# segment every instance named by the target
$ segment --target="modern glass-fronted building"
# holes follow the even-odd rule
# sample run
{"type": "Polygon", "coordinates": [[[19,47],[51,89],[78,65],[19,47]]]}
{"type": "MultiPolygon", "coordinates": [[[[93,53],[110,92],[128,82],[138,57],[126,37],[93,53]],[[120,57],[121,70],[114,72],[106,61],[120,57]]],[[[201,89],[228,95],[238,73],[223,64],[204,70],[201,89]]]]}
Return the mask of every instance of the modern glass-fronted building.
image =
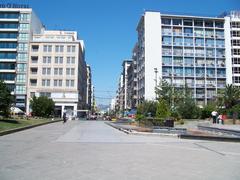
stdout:
{"type": "Polygon", "coordinates": [[[18,5],[17,8],[7,8],[10,6],[1,6],[0,11],[0,80],[4,81],[7,85],[15,97],[15,106],[20,108],[25,111],[26,107],[26,94],[27,72],[27,68],[29,53],[29,43],[32,37],[32,33],[40,33],[42,28],[42,24],[32,10],[32,9],[22,5],[20,9],[18,5]]]}
{"type": "Polygon", "coordinates": [[[230,22],[228,18],[224,18],[189,16],[162,14],[159,12],[145,12],[140,21],[137,28],[138,34],[138,55],[137,59],[138,97],[138,101],[149,100],[155,99],[155,90],[156,82],[160,79],[166,80],[169,84],[173,85],[176,89],[180,89],[187,85],[192,91],[193,96],[196,100],[197,104],[201,106],[205,104],[216,96],[219,90],[225,87],[226,83],[232,84],[231,42],[230,44],[230,22]]]}

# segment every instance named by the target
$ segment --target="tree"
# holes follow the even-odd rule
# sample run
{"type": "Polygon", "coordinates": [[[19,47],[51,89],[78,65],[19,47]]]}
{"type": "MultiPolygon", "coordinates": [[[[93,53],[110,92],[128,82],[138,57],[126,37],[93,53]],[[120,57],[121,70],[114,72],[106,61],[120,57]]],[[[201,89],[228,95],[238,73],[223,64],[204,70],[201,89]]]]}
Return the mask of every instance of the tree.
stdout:
{"type": "Polygon", "coordinates": [[[168,105],[164,99],[160,99],[157,105],[156,116],[158,118],[165,118],[169,117],[171,113],[170,110],[169,106],[168,105]]]}
{"type": "Polygon", "coordinates": [[[3,117],[8,117],[10,113],[10,108],[13,101],[13,99],[12,95],[11,95],[9,90],[6,85],[3,81],[0,81],[0,115],[5,116],[3,117]]]}
{"type": "Polygon", "coordinates": [[[199,117],[200,111],[198,107],[196,105],[194,99],[190,97],[187,97],[183,100],[185,101],[180,102],[177,108],[177,110],[181,116],[182,118],[187,119],[194,119],[199,117]]]}
{"type": "Polygon", "coordinates": [[[157,102],[153,101],[146,101],[142,102],[142,103],[138,105],[137,110],[137,115],[144,115],[142,116],[146,117],[150,115],[151,117],[155,117],[156,113],[157,106],[157,102]]]}
{"type": "Polygon", "coordinates": [[[45,96],[42,96],[38,97],[34,96],[30,102],[30,105],[32,109],[32,115],[35,116],[44,117],[48,117],[54,113],[54,108],[55,104],[52,99],[45,96]]]}
{"type": "Polygon", "coordinates": [[[225,112],[232,114],[233,118],[233,124],[235,124],[236,120],[236,119],[238,116],[239,111],[240,97],[240,91],[239,87],[233,86],[232,84],[230,85],[226,85],[225,89],[222,91],[220,91],[218,99],[218,103],[221,108],[223,107],[225,108],[225,112]]]}
{"type": "Polygon", "coordinates": [[[211,113],[215,110],[216,110],[216,104],[214,102],[210,102],[212,103],[209,103],[205,106],[203,108],[201,112],[201,118],[203,119],[211,117],[211,113]]]}

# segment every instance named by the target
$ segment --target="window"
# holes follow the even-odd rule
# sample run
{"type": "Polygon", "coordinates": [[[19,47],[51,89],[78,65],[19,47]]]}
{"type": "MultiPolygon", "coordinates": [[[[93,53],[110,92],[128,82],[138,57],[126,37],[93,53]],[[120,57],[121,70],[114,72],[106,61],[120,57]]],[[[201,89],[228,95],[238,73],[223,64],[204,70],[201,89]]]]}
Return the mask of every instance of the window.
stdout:
{"type": "Polygon", "coordinates": [[[37,45],[32,45],[32,52],[38,52],[39,46],[37,45]]]}
{"type": "Polygon", "coordinates": [[[18,46],[18,50],[21,51],[28,51],[28,44],[26,43],[19,43],[18,46]]]}
{"type": "Polygon", "coordinates": [[[240,31],[231,31],[231,35],[234,37],[240,37],[240,31]]]}
{"type": "Polygon", "coordinates": [[[26,92],[26,86],[22,85],[17,85],[16,88],[16,94],[25,94],[26,92]]]}
{"type": "Polygon", "coordinates": [[[20,13],[20,21],[30,21],[30,14],[26,13],[22,13],[21,15],[20,13]]]}
{"type": "Polygon", "coordinates": [[[195,38],[195,45],[198,46],[204,46],[204,39],[202,38],[195,38]]]}
{"type": "Polygon", "coordinates": [[[214,39],[206,39],[206,46],[211,47],[215,46],[214,45],[214,39]]]}
{"type": "Polygon", "coordinates": [[[215,50],[213,49],[207,48],[206,51],[206,56],[209,56],[207,57],[212,56],[214,57],[215,55],[215,50]]]}
{"type": "Polygon", "coordinates": [[[171,44],[172,40],[172,38],[168,36],[163,36],[162,39],[163,44],[169,44],[167,45],[171,44]]]}
{"type": "Polygon", "coordinates": [[[182,45],[183,43],[183,39],[180,37],[174,37],[173,40],[174,45],[182,45]]]}
{"type": "Polygon", "coordinates": [[[194,62],[194,59],[190,57],[186,57],[185,59],[184,57],[185,63],[185,65],[189,66],[193,66],[194,62]]]}
{"type": "Polygon", "coordinates": [[[0,73],[0,80],[8,80],[12,81],[15,80],[15,74],[9,73],[0,73]]]}
{"type": "Polygon", "coordinates": [[[174,65],[178,65],[182,66],[183,64],[182,65],[183,61],[183,58],[181,57],[174,57],[173,59],[174,65]]]}
{"type": "Polygon", "coordinates": [[[20,23],[22,24],[19,24],[19,30],[22,31],[29,31],[30,27],[30,25],[25,23],[24,24],[20,23]]]}
{"type": "Polygon", "coordinates": [[[184,48],[184,55],[189,56],[193,56],[194,52],[193,48],[184,48]]]}
{"type": "Polygon", "coordinates": [[[49,86],[50,86],[50,79],[42,79],[42,86],[46,86],[44,87],[49,86]]]}
{"type": "Polygon", "coordinates": [[[174,56],[175,55],[182,56],[183,54],[183,49],[181,48],[174,48],[173,51],[174,56]]]}
{"type": "Polygon", "coordinates": [[[171,23],[171,19],[166,18],[162,18],[162,24],[166,25],[170,25],[171,23]]]}
{"type": "Polygon", "coordinates": [[[67,46],[67,52],[75,52],[75,46],[67,46]]]}
{"type": "Polygon", "coordinates": [[[164,47],[162,48],[163,54],[164,55],[171,55],[172,53],[172,48],[168,47],[164,47]]]}
{"type": "Polygon", "coordinates": [[[165,34],[171,34],[172,30],[171,32],[171,27],[162,27],[162,33],[165,34]]]}
{"type": "Polygon", "coordinates": [[[43,56],[43,63],[46,64],[50,64],[51,62],[51,56],[43,56]]]}
{"type": "Polygon", "coordinates": [[[4,69],[15,70],[15,63],[1,63],[0,61],[0,69],[4,69]]]}
{"type": "Polygon", "coordinates": [[[0,52],[0,59],[15,59],[16,57],[16,53],[12,53],[0,52]]]}
{"type": "Polygon", "coordinates": [[[40,96],[42,96],[51,97],[51,93],[49,92],[40,92],[40,94],[39,92],[40,96]]]}
{"type": "Polygon", "coordinates": [[[193,38],[184,38],[184,44],[187,45],[188,45],[192,46],[193,44],[193,38]]]}
{"type": "Polygon", "coordinates": [[[224,37],[224,30],[215,30],[216,37],[219,38],[224,37]]]}
{"type": "Polygon", "coordinates": [[[240,83],[240,77],[236,76],[238,77],[233,77],[234,83],[240,83]]]}
{"type": "Polygon", "coordinates": [[[54,86],[57,87],[61,87],[62,85],[62,80],[56,79],[58,80],[54,80],[54,86]]]}
{"type": "MultiPolygon", "coordinates": [[[[30,85],[33,86],[37,86],[37,79],[30,79],[30,85]]],[[[31,97],[32,97],[32,96],[31,95],[31,97]]]]}
{"type": "Polygon", "coordinates": [[[240,64],[240,58],[233,58],[232,61],[233,64],[240,64]]]}
{"type": "Polygon", "coordinates": [[[9,12],[1,12],[0,14],[0,18],[3,19],[7,18],[8,19],[13,19],[11,18],[16,19],[17,19],[19,15],[19,13],[9,12]]]}
{"type": "Polygon", "coordinates": [[[207,77],[215,77],[215,69],[214,69],[210,68],[212,69],[207,69],[207,77]]]}
{"type": "Polygon", "coordinates": [[[66,80],[66,86],[69,87],[74,87],[74,80],[66,80]]]}
{"type": "Polygon", "coordinates": [[[215,21],[215,27],[219,28],[223,28],[224,27],[224,23],[220,21],[215,21]]]}
{"type": "Polygon", "coordinates": [[[192,26],[192,20],[190,19],[184,19],[184,26],[192,26]]]}
{"type": "Polygon", "coordinates": [[[18,74],[16,80],[18,83],[25,83],[26,81],[26,75],[24,74],[18,74]]]}
{"type": "Polygon", "coordinates": [[[182,33],[182,28],[180,27],[173,27],[173,34],[176,35],[181,35],[182,33]]]}
{"type": "Polygon", "coordinates": [[[38,70],[38,68],[30,68],[31,75],[32,74],[37,74],[38,70]]]}
{"type": "Polygon", "coordinates": [[[51,75],[51,68],[42,68],[42,74],[45,75],[51,75]]]}
{"type": "Polygon", "coordinates": [[[54,75],[62,75],[63,73],[63,68],[54,68],[54,75]]]}
{"type": "Polygon", "coordinates": [[[195,35],[198,36],[203,36],[204,34],[204,33],[203,29],[197,28],[195,30],[195,35]]]}
{"type": "Polygon", "coordinates": [[[240,49],[233,49],[232,52],[233,55],[240,55],[240,49]]]}
{"type": "Polygon", "coordinates": [[[5,42],[0,42],[0,48],[7,48],[5,49],[10,48],[11,49],[12,48],[16,48],[17,47],[17,43],[5,42]]]}
{"type": "Polygon", "coordinates": [[[191,36],[193,32],[193,29],[191,28],[184,28],[184,34],[187,36],[191,36]]]}
{"type": "Polygon", "coordinates": [[[31,62],[33,63],[37,63],[38,61],[38,56],[31,56],[31,62]]]}
{"type": "Polygon", "coordinates": [[[165,57],[161,58],[163,59],[163,64],[166,65],[171,65],[172,63],[172,58],[170,57],[165,57]]]}
{"type": "Polygon", "coordinates": [[[46,52],[52,52],[52,45],[44,45],[43,47],[43,51],[46,52]]]}
{"type": "MultiPolygon", "coordinates": [[[[216,42],[216,46],[219,47],[224,47],[225,43],[225,41],[221,39],[217,39],[216,42]]],[[[240,42],[240,41],[239,40],[239,42],[240,42]]]]}
{"type": "Polygon", "coordinates": [[[32,99],[35,95],[35,92],[30,92],[30,96],[32,99]]]}
{"type": "Polygon", "coordinates": [[[192,68],[185,68],[185,76],[193,76],[194,74],[194,69],[192,68]]]}
{"type": "Polygon", "coordinates": [[[205,36],[208,37],[214,37],[214,31],[211,29],[205,29],[205,36]]]}
{"type": "Polygon", "coordinates": [[[231,22],[231,27],[234,28],[240,28],[240,22],[231,22]]]}
{"type": "Polygon", "coordinates": [[[24,41],[28,41],[29,37],[29,34],[25,33],[19,33],[19,35],[18,39],[24,41]]]}
{"type": "Polygon", "coordinates": [[[75,64],[75,57],[67,57],[67,64],[75,64]]]}
{"type": "Polygon", "coordinates": [[[205,21],[205,27],[213,27],[213,21],[205,21]]]}
{"type": "Polygon", "coordinates": [[[17,58],[18,62],[26,62],[28,59],[28,54],[26,53],[18,53],[18,54],[17,58]]]}
{"type": "Polygon", "coordinates": [[[26,64],[17,64],[17,71],[20,72],[26,72],[26,64]]]}
{"type": "MultiPolygon", "coordinates": [[[[238,40],[232,40],[231,44],[232,42],[232,46],[240,46],[240,39],[236,39],[238,40]]],[[[223,40],[222,40],[223,42],[225,41],[223,40]]]]}
{"type": "Polygon", "coordinates": [[[55,52],[63,52],[64,48],[64,46],[62,45],[56,45],[55,48],[55,52]]]}
{"type": "Polygon", "coordinates": [[[194,20],[194,26],[197,26],[202,27],[203,25],[203,21],[201,20],[194,20]]]}
{"type": "Polygon", "coordinates": [[[180,19],[173,19],[172,22],[173,20],[173,25],[182,25],[182,20],[180,19]]]}
{"type": "Polygon", "coordinates": [[[63,64],[63,57],[59,56],[56,56],[55,59],[55,63],[58,64],[63,64]]]}
{"type": "Polygon", "coordinates": [[[17,29],[18,28],[18,24],[16,23],[0,23],[0,28],[13,29],[17,29]]]}
{"type": "Polygon", "coordinates": [[[6,39],[4,38],[11,39],[16,39],[17,37],[17,33],[8,32],[10,33],[2,32],[0,32],[0,38],[3,39],[1,38],[6,39]]]}

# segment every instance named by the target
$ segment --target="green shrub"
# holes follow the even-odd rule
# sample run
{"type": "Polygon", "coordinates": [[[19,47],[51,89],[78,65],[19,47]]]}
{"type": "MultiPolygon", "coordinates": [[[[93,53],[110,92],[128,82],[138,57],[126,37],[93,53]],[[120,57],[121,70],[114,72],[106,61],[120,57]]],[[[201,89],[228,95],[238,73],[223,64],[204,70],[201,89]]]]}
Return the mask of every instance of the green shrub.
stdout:
{"type": "Polygon", "coordinates": [[[215,110],[216,110],[216,106],[213,104],[209,104],[205,106],[204,106],[202,110],[201,111],[201,118],[204,119],[211,117],[211,113],[215,110]]]}
{"type": "Polygon", "coordinates": [[[169,117],[171,113],[170,112],[170,107],[169,109],[168,105],[165,100],[161,99],[160,99],[157,105],[156,116],[158,118],[165,118],[169,117]]]}

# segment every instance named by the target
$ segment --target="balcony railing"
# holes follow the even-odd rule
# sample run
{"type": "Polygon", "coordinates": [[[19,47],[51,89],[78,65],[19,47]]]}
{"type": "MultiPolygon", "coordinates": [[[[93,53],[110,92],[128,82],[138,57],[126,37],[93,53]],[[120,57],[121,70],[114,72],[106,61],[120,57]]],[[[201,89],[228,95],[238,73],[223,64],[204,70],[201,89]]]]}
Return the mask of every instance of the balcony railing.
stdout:
{"type": "Polygon", "coordinates": [[[203,94],[196,94],[196,98],[204,98],[206,96],[203,94]]]}
{"type": "Polygon", "coordinates": [[[199,88],[205,87],[205,84],[196,84],[196,87],[201,87],[199,88]]]}

